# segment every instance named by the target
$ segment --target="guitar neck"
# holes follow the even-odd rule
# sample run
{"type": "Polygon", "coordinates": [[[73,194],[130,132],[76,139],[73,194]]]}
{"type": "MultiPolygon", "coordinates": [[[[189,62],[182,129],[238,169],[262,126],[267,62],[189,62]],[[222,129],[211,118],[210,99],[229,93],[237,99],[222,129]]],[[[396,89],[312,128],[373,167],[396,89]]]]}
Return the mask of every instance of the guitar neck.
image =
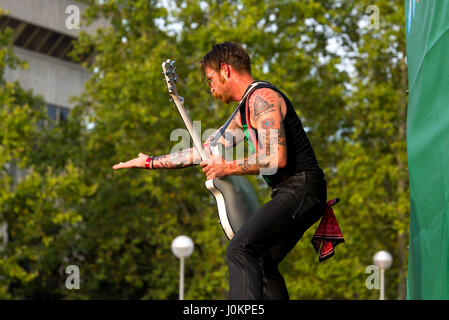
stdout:
{"type": "Polygon", "coordinates": [[[201,158],[201,160],[205,160],[209,159],[209,156],[205,150],[202,143],[201,139],[198,134],[198,132],[194,130],[193,124],[185,109],[183,105],[183,103],[177,95],[172,94],[171,96],[177,109],[180,114],[185,126],[189,133],[192,139],[194,145],[197,151],[201,158]]]}

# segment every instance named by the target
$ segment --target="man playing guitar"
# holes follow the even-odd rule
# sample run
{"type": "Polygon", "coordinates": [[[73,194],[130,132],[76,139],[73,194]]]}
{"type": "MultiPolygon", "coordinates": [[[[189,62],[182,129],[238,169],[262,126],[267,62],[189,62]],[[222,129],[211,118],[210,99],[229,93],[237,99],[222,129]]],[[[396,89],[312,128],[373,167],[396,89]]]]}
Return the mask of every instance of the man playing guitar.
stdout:
{"type": "MultiPolygon", "coordinates": [[[[220,155],[211,155],[209,159],[201,161],[198,152],[193,148],[167,155],[153,157],[140,153],[137,158],[113,166],[114,169],[130,168],[167,169],[188,167],[199,163],[208,179],[224,177],[230,175],[248,175],[261,174],[267,183],[273,188],[271,195],[272,199],[258,209],[237,232],[228,245],[226,252],[229,271],[230,299],[290,299],[283,277],[279,271],[278,265],[297,243],[304,233],[323,216],[326,205],[327,190],[323,172],[317,162],[315,154],[300,120],[290,101],[279,89],[267,82],[255,82],[251,74],[251,62],[248,54],[242,46],[236,43],[226,42],[214,45],[201,61],[202,69],[213,97],[227,104],[238,100],[240,107],[226,129],[226,133],[239,131],[244,134],[222,135],[219,141],[225,148],[231,148],[244,139],[252,152],[246,159],[224,160],[220,155]]],[[[213,135],[204,145],[208,153],[213,135]]]]}

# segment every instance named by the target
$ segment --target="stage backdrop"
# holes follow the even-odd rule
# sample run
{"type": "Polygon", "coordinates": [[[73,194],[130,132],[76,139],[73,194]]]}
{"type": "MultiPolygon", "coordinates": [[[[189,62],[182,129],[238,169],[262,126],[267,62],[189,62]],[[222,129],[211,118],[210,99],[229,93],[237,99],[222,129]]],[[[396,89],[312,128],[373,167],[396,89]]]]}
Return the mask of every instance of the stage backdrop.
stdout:
{"type": "Polygon", "coordinates": [[[410,227],[407,299],[449,299],[449,0],[405,0],[406,14],[405,20],[409,85],[409,99],[407,125],[407,149],[410,185],[410,227]]]}

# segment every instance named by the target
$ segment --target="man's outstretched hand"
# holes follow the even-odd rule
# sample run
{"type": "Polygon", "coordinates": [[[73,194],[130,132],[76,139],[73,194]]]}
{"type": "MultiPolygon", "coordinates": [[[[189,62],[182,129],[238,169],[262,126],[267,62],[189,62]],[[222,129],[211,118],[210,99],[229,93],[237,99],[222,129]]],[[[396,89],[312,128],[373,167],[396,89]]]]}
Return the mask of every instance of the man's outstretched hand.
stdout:
{"type": "Polygon", "coordinates": [[[145,168],[145,162],[148,157],[149,156],[142,153],[139,153],[137,158],[135,158],[126,162],[120,162],[119,164],[115,164],[112,168],[116,170],[116,169],[133,168],[145,168]]]}

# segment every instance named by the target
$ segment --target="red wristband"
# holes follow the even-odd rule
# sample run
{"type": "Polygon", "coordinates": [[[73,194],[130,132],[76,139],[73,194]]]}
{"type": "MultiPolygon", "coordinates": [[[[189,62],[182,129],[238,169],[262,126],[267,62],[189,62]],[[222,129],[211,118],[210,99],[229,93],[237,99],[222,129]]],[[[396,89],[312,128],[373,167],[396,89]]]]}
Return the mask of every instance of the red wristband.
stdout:
{"type": "Polygon", "coordinates": [[[151,164],[151,169],[154,169],[152,161],[153,161],[153,157],[151,156],[147,158],[145,162],[145,167],[146,169],[150,169],[150,162],[151,164]]]}

